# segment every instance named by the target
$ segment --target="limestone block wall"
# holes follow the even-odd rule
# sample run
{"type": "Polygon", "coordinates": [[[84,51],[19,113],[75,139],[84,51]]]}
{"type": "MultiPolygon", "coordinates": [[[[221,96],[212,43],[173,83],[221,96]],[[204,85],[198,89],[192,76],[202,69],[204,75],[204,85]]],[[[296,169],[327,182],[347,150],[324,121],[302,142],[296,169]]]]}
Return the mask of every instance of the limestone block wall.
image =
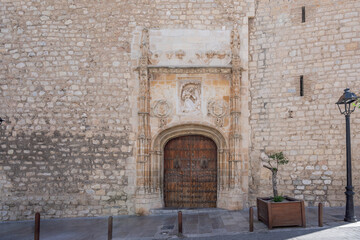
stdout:
{"type": "Polygon", "coordinates": [[[73,217],[132,213],[135,178],[134,143],[135,136],[132,124],[131,95],[133,87],[130,63],[130,41],[129,17],[123,12],[126,7],[123,1],[115,1],[103,4],[85,1],[13,1],[0,1],[0,56],[0,115],[7,122],[0,127],[0,220],[8,220],[31,219],[37,210],[45,217],[73,217]]]}
{"type": "MultiPolygon", "coordinates": [[[[0,220],[32,219],[35,211],[40,211],[43,217],[70,217],[104,215],[135,214],[137,133],[138,129],[138,109],[139,77],[136,69],[139,65],[139,47],[142,29],[187,29],[228,31],[247,22],[247,16],[254,16],[254,0],[238,1],[178,0],[134,1],[111,0],[107,1],[67,0],[51,0],[27,1],[0,1],[0,116],[7,121],[0,129],[0,220]]],[[[242,33],[247,40],[247,26],[242,33]]],[[[242,56],[246,59],[248,54],[242,50],[242,56]]]]}
{"type": "MultiPolygon", "coordinates": [[[[305,200],[308,205],[314,205],[321,201],[331,206],[344,205],[346,180],[345,119],[339,112],[335,103],[342,94],[344,88],[349,87],[355,92],[360,93],[359,77],[360,73],[359,57],[360,51],[360,1],[325,0],[317,1],[271,1],[259,0],[256,4],[256,13],[250,24],[250,55],[251,109],[250,122],[252,129],[251,175],[250,182],[252,204],[257,195],[266,196],[271,194],[270,172],[262,167],[259,158],[260,152],[283,151],[290,161],[288,165],[281,167],[280,172],[281,178],[279,186],[279,192],[305,200]],[[300,75],[304,76],[304,96],[300,97],[300,75]],[[302,9],[305,5],[306,21],[302,23],[302,9]]],[[[352,130],[353,176],[353,184],[355,188],[355,204],[359,205],[360,176],[359,172],[360,154],[359,148],[360,140],[359,119],[360,113],[359,108],[351,117],[352,130]]]]}

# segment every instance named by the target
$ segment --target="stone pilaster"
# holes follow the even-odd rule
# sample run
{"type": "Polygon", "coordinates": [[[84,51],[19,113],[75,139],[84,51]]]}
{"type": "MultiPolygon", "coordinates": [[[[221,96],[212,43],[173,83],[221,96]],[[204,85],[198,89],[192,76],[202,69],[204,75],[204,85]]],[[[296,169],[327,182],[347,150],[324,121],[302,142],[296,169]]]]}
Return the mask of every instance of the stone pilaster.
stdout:
{"type": "Polygon", "coordinates": [[[230,179],[229,186],[231,188],[237,187],[240,180],[240,163],[241,159],[240,146],[241,137],[240,133],[241,129],[240,124],[240,116],[241,112],[240,99],[241,65],[239,53],[240,49],[240,39],[238,30],[235,27],[231,35],[232,64],[231,94],[230,97],[230,130],[229,141],[230,145],[229,174],[230,174],[229,179],[230,179]]]}
{"type": "Polygon", "coordinates": [[[150,190],[151,180],[151,165],[149,152],[151,139],[149,119],[150,115],[150,106],[149,83],[148,63],[149,47],[149,37],[148,30],[144,29],[142,32],[141,49],[141,55],[139,65],[139,82],[140,86],[139,97],[139,110],[138,114],[139,118],[138,135],[138,146],[137,169],[137,186],[139,192],[145,192],[150,190]]]}

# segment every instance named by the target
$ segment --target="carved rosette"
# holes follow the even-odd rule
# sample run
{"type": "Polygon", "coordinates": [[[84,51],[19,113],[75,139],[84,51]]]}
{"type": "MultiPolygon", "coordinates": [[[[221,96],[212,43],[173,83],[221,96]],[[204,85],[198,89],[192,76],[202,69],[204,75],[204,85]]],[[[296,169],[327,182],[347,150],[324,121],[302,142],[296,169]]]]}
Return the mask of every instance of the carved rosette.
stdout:
{"type": "Polygon", "coordinates": [[[153,104],[151,110],[152,108],[152,115],[155,117],[159,118],[159,127],[162,128],[166,125],[167,121],[167,117],[170,115],[172,107],[170,103],[168,101],[164,100],[155,100],[153,104]]]}
{"type": "Polygon", "coordinates": [[[221,100],[211,100],[208,102],[207,109],[208,115],[213,117],[215,120],[215,124],[219,127],[223,127],[224,122],[224,118],[225,116],[228,112],[228,105],[225,101],[221,100]]]}

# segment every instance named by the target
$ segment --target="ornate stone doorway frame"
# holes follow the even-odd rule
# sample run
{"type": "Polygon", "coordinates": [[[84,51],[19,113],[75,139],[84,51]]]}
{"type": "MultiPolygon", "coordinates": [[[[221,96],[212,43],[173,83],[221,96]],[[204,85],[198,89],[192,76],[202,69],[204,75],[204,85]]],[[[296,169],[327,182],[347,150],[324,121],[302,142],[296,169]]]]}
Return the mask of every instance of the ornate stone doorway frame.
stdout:
{"type": "Polygon", "coordinates": [[[163,152],[166,142],[175,137],[179,136],[195,134],[206,136],[210,138],[217,144],[218,150],[218,190],[217,207],[229,209],[242,209],[246,204],[248,200],[249,163],[248,154],[249,147],[246,139],[247,135],[242,132],[242,123],[249,124],[242,117],[242,109],[246,114],[248,106],[241,101],[247,100],[248,84],[242,80],[242,71],[240,54],[240,37],[238,29],[235,27],[231,34],[231,65],[218,67],[214,66],[183,67],[149,66],[149,34],[148,29],[143,29],[141,37],[139,67],[138,66],[139,78],[138,117],[138,134],[136,166],[136,197],[135,208],[137,212],[146,212],[152,208],[164,207],[162,187],[163,179],[163,152]],[[150,87],[149,80],[151,76],[151,72],[155,72],[159,70],[172,72],[176,73],[185,71],[189,73],[196,72],[216,72],[226,74],[230,74],[230,130],[228,135],[221,133],[219,129],[214,126],[209,126],[202,124],[181,122],[176,126],[169,126],[155,136],[151,134],[150,117],[150,87]]]}
{"type": "Polygon", "coordinates": [[[227,178],[226,170],[228,161],[226,161],[229,150],[228,149],[228,143],[225,138],[223,133],[212,127],[207,125],[192,123],[188,123],[170,127],[160,132],[154,139],[152,144],[152,148],[151,161],[153,166],[152,173],[154,174],[151,179],[153,189],[159,191],[161,200],[161,206],[164,207],[164,195],[163,191],[164,175],[164,148],[168,141],[174,138],[182,136],[195,135],[201,135],[209,138],[213,140],[217,146],[217,181],[218,199],[222,197],[221,190],[226,186],[227,178]]]}

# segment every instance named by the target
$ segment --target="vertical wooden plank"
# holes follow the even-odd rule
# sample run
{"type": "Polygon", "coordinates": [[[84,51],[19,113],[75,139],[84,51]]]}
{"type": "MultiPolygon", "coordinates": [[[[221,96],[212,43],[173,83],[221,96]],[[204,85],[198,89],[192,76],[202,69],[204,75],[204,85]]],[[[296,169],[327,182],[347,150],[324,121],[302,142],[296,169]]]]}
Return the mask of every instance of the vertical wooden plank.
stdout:
{"type": "Polygon", "coordinates": [[[260,213],[259,208],[259,200],[257,197],[257,218],[259,222],[260,220],[260,214],[259,211],[260,213]]]}
{"type": "Polygon", "coordinates": [[[268,229],[272,229],[273,228],[273,224],[272,213],[271,214],[272,210],[270,202],[267,202],[267,207],[269,219],[268,220],[268,229]]]}
{"type": "Polygon", "coordinates": [[[305,211],[305,207],[303,199],[301,202],[301,209],[302,223],[302,227],[306,228],[306,222],[305,211]]]}

